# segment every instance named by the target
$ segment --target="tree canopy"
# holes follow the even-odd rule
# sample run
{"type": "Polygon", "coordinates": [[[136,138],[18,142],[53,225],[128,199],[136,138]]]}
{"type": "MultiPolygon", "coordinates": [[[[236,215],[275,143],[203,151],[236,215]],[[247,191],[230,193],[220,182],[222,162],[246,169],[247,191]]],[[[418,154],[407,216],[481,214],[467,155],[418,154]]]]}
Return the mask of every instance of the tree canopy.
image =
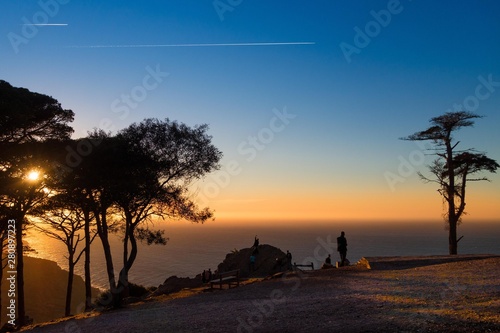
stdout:
{"type": "Polygon", "coordinates": [[[69,139],[74,129],[68,124],[74,120],[73,110],[63,109],[57,100],[49,96],[29,91],[28,89],[14,87],[5,81],[0,80],[0,142],[21,143],[32,141],[41,141],[53,139],[69,139]]]}
{"type": "MultiPolygon", "coordinates": [[[[162,230],[153,230],[150,222],[155,218],[184,219],[193,222],[203,222],[213,217],[213,212],[207,207],[198,207],[189,190],[190,183],[219,168],[219,164],[222,154],[213,144],[206,125],[190,126],[170,120],[146,119],[139,123],[135,123],[115,134],[96,130],[83,139],[70,139],[73,130],[69,124],[74,118],[74,111],[63,109],[58,101],[51,97],[21,88],[17,88],[4,81],[0,81],[0,213],[3,228],[7,218],[16,220],[19,314],[18,323],[22,326],[24,319],[24,301],[22,247],[22,231],[29,221],[36,223],[50,236],[65,242],[71,272],[78,259],[84,254],[76,248],[85,241],[85,275],[87,294],[86,310],[90,308],[90,258],[91,225],[102,242],[113,305],[118,306],[128,287],[128,273],[136,258],[138,249],[137,242],[142,240],[148,244],[166,244],[162,230]],[[109,241],[109,233],[120,232],[123,236],[123,264],[117,281],[109,241]],[[68,152],[84,152],[76,158],[68,152]],[[78,234],[83,227],[85,236],[78,234]]],[[[72,280],[68,278],[68,290],[66,312],[69,313],[70,293],[72,280]]]]}

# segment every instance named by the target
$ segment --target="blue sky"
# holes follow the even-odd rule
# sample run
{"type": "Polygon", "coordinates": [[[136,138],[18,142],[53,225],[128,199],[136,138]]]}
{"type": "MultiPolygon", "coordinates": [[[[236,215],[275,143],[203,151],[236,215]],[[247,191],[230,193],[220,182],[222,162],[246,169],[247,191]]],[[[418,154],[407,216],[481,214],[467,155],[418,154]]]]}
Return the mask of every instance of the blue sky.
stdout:
{"type": "MultiPolygon", "coordinates": [[[[195,187],[222,220],[245,216],[265,219],[283,217],[338,219],[343,218],[439,218],[442,203],[432,187],[421,183],[413,171],[391,188],[385,176],[388,172],[401,176],[398,171],[401,161],[420,149],[413,143],[397,139],[426,128],[429,119],[463,104],[487,118],[477,121],[476,127],[457,133],[464,146],[486,151],[491,158],[500,160],[500,111],[500,3],[493,1],[313,1],[194,1],[76,1],[58,0],[40,1],[3,1],[0,5],[0,77],[14,85],[53,96],[77,114],[74,125],[77,137],[107,121],[116,130],[147,117],[169,118],[190,124],[208,123],[215,143],[224,153],[223,172],[232,161],[238,165],[227,181],[222,173],[216,181],[210,176],[195,187]],[[166,46],[161,45],[255,43],[293,43],[308,42],[312,44],[252,46],[166,46]],[[277,112],[291,115],[284,123],[268,132],[277,112]],[[348,44],[357,51],[346,56],[341,46],[348,44]],[[250,137],[259,138],[258,146],[252,146],[250,137]],[[162,73],[155,82],[150,71],[162,73]],[[33,23],[62,25],[38,26],[24,25],[33,23]],[[134,96],[128,105],[122,96],[134,96]]],[[[479,194],[471,190],[470,212],[477,217],[499,217],[500,177],[492,174],[493,183],[473,184],[479,194]]],[[[419,163],[416,170],[425,170],[419,163]]]]}

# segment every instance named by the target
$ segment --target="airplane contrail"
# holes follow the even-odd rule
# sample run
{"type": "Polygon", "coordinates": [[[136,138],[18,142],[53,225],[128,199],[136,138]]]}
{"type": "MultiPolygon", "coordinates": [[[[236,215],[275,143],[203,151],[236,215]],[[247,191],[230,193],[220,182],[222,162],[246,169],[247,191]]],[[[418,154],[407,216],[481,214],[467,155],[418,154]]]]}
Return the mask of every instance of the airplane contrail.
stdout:
{"type": "Polygon", "coordinates": [[[203,43],[181,44],[142,44],[120,45],[99,45],[77,46],[79,45],[71,46],[67,46],[70,48],[142,48],[165,47],[210,47],[233,46],[271,46],[294,45],[312,45],[317,44],[314,42],[249,42],[245,43],[203,43]]]}
{"type": "Polygon", "coordinates": [[[48,24],[50,23],[44,24],[36,24],[32,23],[34,24],[22,24],[25,26],[68,26],[68,24],[58,23],[54,23],[48,24]]]}

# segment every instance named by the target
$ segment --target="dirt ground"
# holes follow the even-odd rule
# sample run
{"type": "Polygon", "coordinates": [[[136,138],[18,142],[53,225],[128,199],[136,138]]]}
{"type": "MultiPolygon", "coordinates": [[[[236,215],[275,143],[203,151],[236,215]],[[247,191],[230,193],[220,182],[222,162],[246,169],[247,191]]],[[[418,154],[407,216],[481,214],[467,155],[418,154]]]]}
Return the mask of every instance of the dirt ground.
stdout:
{"type": "Polygon", "coordinates": [[[366,258],[362,263],[354,266],[310,272],[295,272],[282,277],[251,283],[228,290],[186,290],[175,295],[160,297],[121,309],[98,314],[88,314],[26,329],[22,332],[44,333],[61,332],[104,332],[109,333],[138,332],[142,333],[165,332],[468,332],[500,332],[500,256],[488,255],[460,255],[455,256],[403,257],[366,258]]]}

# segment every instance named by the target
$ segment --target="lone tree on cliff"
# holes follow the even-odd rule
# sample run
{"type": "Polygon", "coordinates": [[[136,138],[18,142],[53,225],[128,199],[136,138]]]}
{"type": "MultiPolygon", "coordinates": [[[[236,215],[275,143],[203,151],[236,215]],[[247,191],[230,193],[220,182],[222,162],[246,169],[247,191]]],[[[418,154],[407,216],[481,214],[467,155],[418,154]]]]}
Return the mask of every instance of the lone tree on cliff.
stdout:
{"type": "Polygon", "coordinates": [[[431,179],[419,172],[419,176],[426,182],[433,182],[439,185],[438,191],[443,198],[447,208],[444,215],[449,229],[449,254],[457,254],[458,247],[457,228],[465,211],[466,201],[466,188],[467,182],[489,180],[485,177],[472,175],[485,171],[495,173],[499,165],[496,161],[487,157],[484,153],[480,153],[473,149],[457,150],[460,141],[455,141],[452,135],[454,131],[464,127],[472,127],[475,119],[482,117],[478,115],[465,111],[448,112],[443,115],[430,119],[431,126],[424,131],[418,132],[401,139],[415,141],[431,140],[435,146],[434,153],[437,157],[429,167],[430,172],[435,176],[431,179]]]}

